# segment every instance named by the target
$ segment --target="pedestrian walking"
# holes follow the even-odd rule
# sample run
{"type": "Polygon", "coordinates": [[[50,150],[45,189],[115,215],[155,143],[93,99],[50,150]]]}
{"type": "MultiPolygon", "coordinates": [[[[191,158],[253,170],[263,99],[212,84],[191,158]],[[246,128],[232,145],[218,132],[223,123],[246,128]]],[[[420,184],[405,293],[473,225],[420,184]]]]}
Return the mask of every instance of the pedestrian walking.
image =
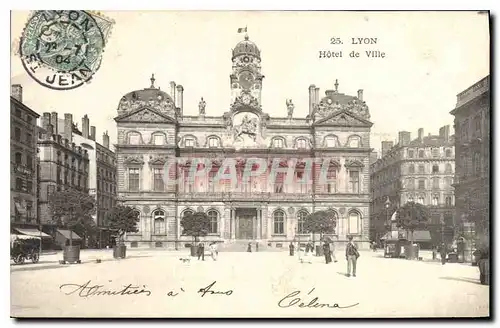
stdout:
{"type": "Polygon", "coordinates": [[[325,258],[326,265],[327,264],[328,264],[332,261],[330,249],[328,242],[325,241],[323,245],[323,250],[325,258]]]}
{"type": "Polygon", "coordinates": [[[218,251],[216,242],[212,242],[209,246],[210,251],[212,259],[215,261],[217,260],[218,255],[218,251]]]}
{"type": "Polygon", "coordinates": [[[330,250],[331,256],[335,264],[336,263],[338,262],[336,257],[335,250],[335,245],[333,241],[330,244],[330,250]]]}
{"type": "Polygon", "coordinates": [[[259,250],[259,244],[260,243],[256,242],[256,252],[260,251],[259,250]]]}
{"type": "Polygon", "coordinates": [[[204,260],[204,244],[200,242],[198,246],[197,255],[198,255],[198,259],[199,261],[201,257],[203,262],[204,260]]]}
{"type": "Polygon", "coordinates": [[[441,261],[442,265],[445,265],[446,261],[446,258],[447,252],[445,243],[442,243],[440,249],[440,253],[441,261]]]}
{"type": "Polygon", "coordinates": [[[353,242],[353,238],[354,237],[350,236],[348,238],[348,242],[346,246],[346,250],[347,270],[347,276],[350,277],[352,271],[353,278],[354,277],[356,277],[356,268],[357,260],[359,257],[359,253],[357,247],[353,242]]]}
{"type": "Polygon", "coordinates": [[[289,249],[289,254],[290,256],[294,256],[294,246],[292,242],[290,242],[289,249]]]}
{"type": "Polygon", "coordinates": [[[247,248],[247,252],[252,252],[252,247],[251,242],[249,242],[247,248]]]}

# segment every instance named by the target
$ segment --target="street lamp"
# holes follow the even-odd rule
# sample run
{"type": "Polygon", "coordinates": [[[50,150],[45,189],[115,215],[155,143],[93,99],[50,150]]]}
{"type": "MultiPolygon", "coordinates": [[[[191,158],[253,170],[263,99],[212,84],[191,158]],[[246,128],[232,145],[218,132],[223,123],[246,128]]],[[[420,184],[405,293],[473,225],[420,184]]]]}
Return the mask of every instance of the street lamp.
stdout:
{"type": "Polygon", "coordinates": [[[389,214],[389,208],[391,204],[389,197],[387,195],[387,198],[384,204],[384,205],[386,209],[386,213],[387,217],[386,222],[386,226],[390,228],[391,226],[389,214]]]}

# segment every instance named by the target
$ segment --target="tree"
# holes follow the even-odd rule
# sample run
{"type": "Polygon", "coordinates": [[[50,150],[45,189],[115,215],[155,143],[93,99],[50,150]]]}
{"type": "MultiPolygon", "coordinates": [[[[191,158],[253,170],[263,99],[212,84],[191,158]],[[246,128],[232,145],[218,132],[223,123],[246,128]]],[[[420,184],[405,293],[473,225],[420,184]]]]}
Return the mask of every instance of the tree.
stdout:
{"type": "Polygon", "coordinates": [[[421,204],[413,202],[408,202],[398,209],[397,215],[398,215],[397,223],[397,227],[404,229],[408,232],[411,232],[409,239],[413,245],[413,232],[418,229],[426,229],[429,218],[429,211],[427,207],[421,204]]]}
{"type": "Polygon", "coordinates": [[[138,232],[138,228],[137,225],[140,219],[139,219],[137,210],[131,207],[122,205],[116,205],[107,215],[107,223],[110,228],[118,231],[118,239],[120,244],[123,245],[123,238],[126,232],[138,232]]]}
{"type": "Polygon", "coordinates": [[[196,242],[198,237],[207,235],[209,231],[210,227],[210,219],[206,213],[202,212],[197,212],[193,214],[188,214],[182,218],[180,224],[183,229],[182,234],[193,237],[194,242],[196,242]]]}
{"type": "Polygon", "coordinates": [[[322,239],[323,234],[331,234],[335,232],[336,225],[335,216],[336,218],[335,212],[322,210],[323,211],[319,211],[309,214],[306,218],[304,224],[304,230],[311,233],[319,233],[322,239]]]}
{"type": "Polygon", "coordinates": [[[87,194],[71,189],[54,192],[49,198],[49,209],[52,214],[54,223],[67,227],[70,231],[70,246],[72,246],[73,238],[73,229],[78,226],[87,226],[92,225],[93,220],[92,215],[96,212],[95,199],[87,194]]]}

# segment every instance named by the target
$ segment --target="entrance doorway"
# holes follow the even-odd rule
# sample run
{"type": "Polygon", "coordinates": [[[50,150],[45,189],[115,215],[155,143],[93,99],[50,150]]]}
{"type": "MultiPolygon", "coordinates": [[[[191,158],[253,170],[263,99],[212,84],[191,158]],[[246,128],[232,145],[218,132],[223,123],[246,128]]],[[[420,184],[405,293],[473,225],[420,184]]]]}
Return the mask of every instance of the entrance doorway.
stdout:
{"type": "Polygon", "coordinates": [[[250,240],[255,239],[255,223],[257,214],[256,209],[236,209],[236,223],[237,221],[236,230],[236,239],[243,239],[250,240]]]}

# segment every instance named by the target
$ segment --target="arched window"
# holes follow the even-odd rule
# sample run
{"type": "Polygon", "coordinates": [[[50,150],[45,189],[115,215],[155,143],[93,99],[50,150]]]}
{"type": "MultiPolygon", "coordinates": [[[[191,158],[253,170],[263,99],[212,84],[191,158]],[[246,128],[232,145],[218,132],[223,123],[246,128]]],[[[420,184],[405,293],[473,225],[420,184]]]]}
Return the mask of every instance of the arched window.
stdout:
{"type": "Polygon", "coordinates": [[[138,222],[137,220],[137,224],[136,226],[139,233],[141,229],[140,214],[141,213],[137,210],[134,210],[133,213],[135,216],[136,217],[140,220],[138,222]]]}
{"type": "Polygon", "coordinates": [[[186,137],[184,141],[185,148],[186,147],[195,147],[195,145],[196,143],[194,138],[192,137],[186,137]]]}
{"type": "Polygon", "coordinates": [[[308,214],[307,212],[302,210],[297,213],[297,233],[300,234],[306,234],[307,232],[304,226],[306,218],[308,214]]]}
{"type": "Polygon", "coordinates": [[[329,136],[325,137],[325,145],[327,148],[331,148],[338,147],[339,141],[338,143],[338,138],[335,136],[329,136]]]}
{"type": "Polygon", "coordinates": [[[446,197],[445,198],[445,204],[447,207],[451,207],[452,205],[452,197],[448,196],[446,197]]]}
{"type": "Polygon", "coordinates": [[[425,201],[423,196],[419,196],[418,199],[418,203],[422,204],[423,206],[425,202],[425,201]]]}
{"type": "Polygon", "coordinates": [[[307,147],[307,143],[305,139],[301,138],[299,139],[297,139],[296,143],[296,147],[299,149],[305,149],[307,147]]]}
{"type": "Polygon", "coordinates": [[[348,228],[349,234],[359,234],[360,218],[360,214],[356,211],[351,211],[348,216],[348,228]]]}
{"type": "Polygon", "coordinates": [[[432,199],[432,205],[437,206],[439,202],[439,197],[436,195],[434,195],[432,199]]]}
{"type": "Polygon", "coordinates": [[[348,147],[353,148],[359,148],[360,146],[360,137],[358,136],[350,136],[348,142],[348,147]]]}
{"type": "Polygon", "coordinates": [[[439,173],[439,165],[436,164],[432,166],[432,173],[439,173]]]}
{"type": "Polygon", "coordinates": [[[162,133],[156,133],[152,135],[153,140],[153,144],[156,145],[164,145],[165,143],[165,135],[162,133]]]}
{"type": "Polygon", "coordinates": [[[449,163],[448,162],[445,166],[445,173],[452,173],[452,165],[449,163]]]}
{"type": "Polygon", "coordinates": [[[434,177],[433,179],[432,177],[432,188],[435,189],[439,189],[440,187],[440,179],[438,177],[434,177]]]}
{"type": "Polygon", "coordinates": [[[272,140],[274,141],[273,142],[272,146],[275,148],[283,148],[285,147],[284,143],[284,139],[282,138],[276,138],[272,140]]]}
{"type": "Polygon", "coordinates": [[[128,135],[128,144],[135,145],[140,144],[141,139],[141,135],[137,132],[129,132],[128,135]]]}
{"type": "Polygon", "coordinates": [[[216,137],[210,137],[208,140],[208,144],[209,148],[215,148],[220,147],[220,143],[218,138],[216,137]]]}
{"type": "Polygon", "coordinates": [[[210,210],[207,214],[209,218],[210,222],[210,226],[209,233],[214,234],[218,233],[218,212],[214,210],[210,210]]]}
{"type": "Polygon", "coordinates": [[[285,221],[285,216],[283,211],[279,210],[278,210],[274,212],[273,217],[273,233],[276,234],[284,234],[285,232],[285,227],[284,229],[285,221]]]}
{"type": "Polygon", "coordinates": [[[153,212],[154,232],[155,235],[159,235],[166,234],[165,214],[164,211],[160,210],[156,210],[153,212]]]}
{"type": "Polygon", "coordinates": [[[15,155],[15,163],[19,165],[23,164],[22,163],[22,154],[20,152],[16,152],[15,155]]]}
{"type": "Polygon", "coordinates": [[[411,174],[415,173],[415,168],[414,164],[410,164],[409,169],[409,173],[411,174]]]}

